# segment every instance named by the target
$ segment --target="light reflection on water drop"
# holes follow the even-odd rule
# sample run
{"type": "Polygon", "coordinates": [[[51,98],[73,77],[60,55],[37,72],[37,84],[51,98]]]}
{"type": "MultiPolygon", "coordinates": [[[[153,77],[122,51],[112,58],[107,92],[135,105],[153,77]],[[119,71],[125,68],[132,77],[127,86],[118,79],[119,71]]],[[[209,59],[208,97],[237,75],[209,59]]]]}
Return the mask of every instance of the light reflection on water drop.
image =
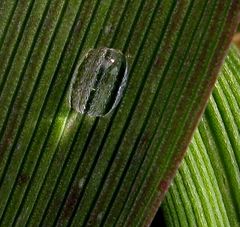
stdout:
{"type": "Polygon", "coordinates": [[[70,101],[71,107],[75,110],[80,113],[89,115],[95,117],[104,116],[111,112],[117,106],[119,102],[122,97],[126,84],[128,75],[127,70],[127,63],[125,57],[119,50],[103,47],[102,48],[92,49],[85,55],[83,59],[78,66],[75,72],[71,85],[71,92],[70,101]]]}

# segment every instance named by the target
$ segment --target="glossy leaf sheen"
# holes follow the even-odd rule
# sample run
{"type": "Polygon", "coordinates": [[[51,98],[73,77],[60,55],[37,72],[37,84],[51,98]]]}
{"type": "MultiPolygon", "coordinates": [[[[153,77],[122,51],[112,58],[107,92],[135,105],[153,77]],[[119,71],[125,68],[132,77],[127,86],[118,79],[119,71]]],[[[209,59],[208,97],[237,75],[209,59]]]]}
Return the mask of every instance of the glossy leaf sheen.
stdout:
{"type": "Polygon", "coordinates": [[[2,0],[0,4],[0,161],[0,225],[35,226],[39,224],[45,226],[67,225],[78,226],[88,225],[93,226],[129,226],[146,225],[150,223],[164,195],[188,144],[214,84],[220,66],[238,21],[240,5],[239,1],[229,0],[225,1],[189,0],[174,1],[122,0],[40,0],[17,1],[2,0]],[[129,79],[126,91],[120,104],[111,114],[104,118],[96,118],[78,114],[69,107],[68,99],[71,79],[79,61],[87,51],[99,47],[107,47],[119,50],[125,55],[129,68],[129,79]]]}

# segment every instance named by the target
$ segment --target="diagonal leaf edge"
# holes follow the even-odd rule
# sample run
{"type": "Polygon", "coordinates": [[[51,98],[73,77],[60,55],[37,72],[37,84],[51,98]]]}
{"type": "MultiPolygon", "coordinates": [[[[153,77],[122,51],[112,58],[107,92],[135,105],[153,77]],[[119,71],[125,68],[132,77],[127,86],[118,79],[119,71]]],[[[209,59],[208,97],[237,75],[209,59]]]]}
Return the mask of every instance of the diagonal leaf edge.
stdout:
{"type": "Polygon", "coordinates": [[[239,211],[240,201],[239,197],[240,183],[240,174],[239,167],[240,161],[239,156],[240,140],[239,129],[240,125],[239,118],[239,103],[240,99],[239,92],[239,72],[240,58],[239,51],[233,46],[228,55],[222,68],[221,73],[206,110],[190,145],[189,150],[166,197],[166,201],[163,204],[163,211],[165,214],[165,218],[169,226],[176,226],[173,222],[178,221],[178,226],[185,226],[186,221],[189,226],[199,225],[202,226],[206,225],[211,226],[239,226],[239,211]]]}

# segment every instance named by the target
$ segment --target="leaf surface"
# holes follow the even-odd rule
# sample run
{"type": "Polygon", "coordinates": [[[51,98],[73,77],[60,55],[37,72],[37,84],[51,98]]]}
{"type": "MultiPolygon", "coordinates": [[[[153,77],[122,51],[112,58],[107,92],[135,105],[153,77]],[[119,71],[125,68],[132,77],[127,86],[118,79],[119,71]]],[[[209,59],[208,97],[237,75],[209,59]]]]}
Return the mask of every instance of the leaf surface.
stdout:
{"type": "Polygon", "coordinates": [[[206,104],[239,18],[240,5],[239,1],[232,1],[183,0],[179,1],[115,0],[36,0],[20,1],[1,0],[0,5],[0,134],[0,225],[7,226],[41,225],[46,226],[66,225],[79,226],[87,225],[92,226],[129,226],[146,225],[150,223],[185,152],[195,128],[206,104]],[[129,78],[126,91],[120,104],[111,115],[99,119],[79,114],[70,108],[68,100],[71,80],[78,64],[90,48],[109,47],[122,51],[127,59],[129,70],[129,78]]]}

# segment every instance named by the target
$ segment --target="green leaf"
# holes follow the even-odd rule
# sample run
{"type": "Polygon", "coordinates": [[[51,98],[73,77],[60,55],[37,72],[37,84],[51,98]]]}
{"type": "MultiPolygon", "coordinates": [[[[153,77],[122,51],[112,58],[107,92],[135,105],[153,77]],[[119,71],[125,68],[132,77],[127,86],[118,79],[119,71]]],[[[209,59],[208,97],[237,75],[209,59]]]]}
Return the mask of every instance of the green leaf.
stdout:
{"type": "Polygon", "coordinates": [[[0,184],[0,226],[34,226],[38,225],[47,226],[65,225],[80,226],[88,225],[121,226],[146,225],[150,223],[186,150],[194,130],[203,111],[216,79],[218,71],[237,25],[240,9],[240,1],[231,0],[224,1],[190,0],[172,1],[122,0],[1,0],[0,5],[0,184]],[[75,69],[88,50],[96,47],[110,47],[124,52],[129,68],[129,78],[126,91],[120,104],[113,113],[105,117],[95,118],[80,114],[70,108],[68,98],[71,91],[70,84],[75,69]]]}
{"type": "Polygon", "coordinates": [[[240,215],[239,217],[240,206],[240,119],[239,115],[240,111],[240,78],[239,74],[240,66],[240,57],[239,52],[236,48],[232,47],[228,55],[222,68],[221,73],[202,119],[195,133],[186,156],[169,191],[163,204],[163,210],[166,220],[170,226],[240,226],[240,215]]]}

